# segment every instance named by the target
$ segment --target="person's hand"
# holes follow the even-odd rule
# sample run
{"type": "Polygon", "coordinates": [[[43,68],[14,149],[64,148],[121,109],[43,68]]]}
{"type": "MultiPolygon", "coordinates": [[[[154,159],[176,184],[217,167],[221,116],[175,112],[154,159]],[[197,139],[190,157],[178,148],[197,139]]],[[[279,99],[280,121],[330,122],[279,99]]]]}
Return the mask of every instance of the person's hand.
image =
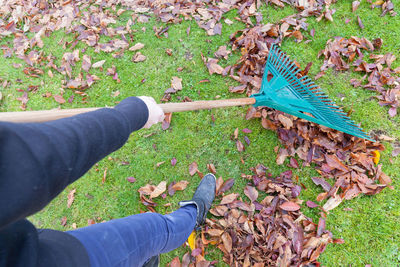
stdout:
{"type": "Polygon", "coordinates": [[[155,124],[163,121],[165,116],[163,111],[160,107],[152,97],[145,96],[141,96],[137,98],[139,98],[143,101],[144,101],[147,106],[149,113],[148,119],[146,123],[143,128],[149,128],[153,125],[155,124]]]}

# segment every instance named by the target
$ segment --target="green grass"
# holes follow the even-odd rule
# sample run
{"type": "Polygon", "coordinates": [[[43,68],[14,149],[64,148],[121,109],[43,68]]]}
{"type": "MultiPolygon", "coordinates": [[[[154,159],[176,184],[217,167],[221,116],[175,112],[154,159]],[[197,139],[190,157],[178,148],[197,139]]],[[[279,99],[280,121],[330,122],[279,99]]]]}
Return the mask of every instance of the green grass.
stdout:
{"type": "MultiPolygon", "coordinates": [[[[173,113],[171,127],[163,132],[160,125],[133,133],[125,146],[100,162],[83,177],[71,185],[43,210],[30,218],[37,226],[70,231],[74,222],[79,227],[87,226],[87,219],[93,219],[97,222],[126,216],[146,210],[139,200],[138,188],[149,183],[157,184],[161,181],[188,180],[190,184],[187,189],[163,200],[158,200],[159,206],[155,209],[161,213],[171,212],[177,208],[177,201],[190,198],[199,181],[199,176],[189,177],[188,165],[194,161],[198,163],[200,171],[207,172],[206,163],[214,163],[219,177],[237,179],[232,191],[242,192],[246,182],[239,177],[243,173],[250,173],[249,168],[261,163],[269,167],[274,176],[289,168],[284,165],[276,166],[274,147],[281,146],[275,133],[262,128],[258,120],[245,121],[244,116],[246,108],[237,107],[224,109],[179,113],[173,113]],[[236,128],[250,128],[253,132],[247,135],[252,143],[240,154],[231,138],[236,128]],[[67,209],[67,194],[73,188],[77,189],[72,207],[67,209]],[[60,221],[63,216],[67,217],[67,227],[61,226],[60,221]],[[125,179],[132,175],[138,180],[132,184],[125,179]],[[177,166],[171,166],[170,161],[173,157],[177,158],[177,166]],[[105,183],[101,182],[105,168],[108,174],[105,183]],[[156,169],[156,163],[167,161],[156,169]],[[130,165],[123,165],[122,161],[129,161],[130,165]],[[173,203],[170,207],[163,207],[167,203],[173,203]]],[[[224,24],[221,36],[208,36],[193,20],[170,26],[168,38],[155,38],[152,27],[164,25],[152,18],[148,24],[133,25],[135,41],[146,44],[141,51],[147,58],[146,62],[134,63],[130,60],[134,53],[127,50],[122,58],[114,59],[110,54],[94,52],[92,48],[88,48],[86,53],[92,57],[92,63],[105,59],[104,71],[94,70],[89,72],[102,78],[86,91],[88,104],[82,102],[80,97],[75,97],[73,103],[64,103],[61,108],[114,106],[117,102],[129,96],[150,95],[158,101],[169,86],[172,75],[183,79],[183,90],[172,97],[172,101],[178,101],[178,97],[187,96],[194,100],[211,100],[219,96],[223,99],[241,97],[228,92],[228,88],[238,84],[231,79],[209,74],[201,59],[201,53],[210,58],[219,46],[227,43],[231,33],[245,26],[237,21],[231,26],[224,24]],[[121,83],[115,81],[104,72],[115,64],[121,83]],[[169,56],[164,52],[167,48],[172,49],[173,55],[169,56]],[[210,83],[198,83],[203,79],[209,79],[210,83]],[[186,29],[190,26],[190,36],[186,36],[186,29]],[[177,72],[177,67],[183,67],[183,72],[177,72]],[[120,96],[112,97],[118,89],[120,96]],[[192,53],[193,59],[184,58],[192,53]]],[[[398,222],[400,207],[399,184],[396,178],[400,170],[400,157],[393,158],[391,164],[391,144],[384,143],[387,148],[381,155],[382,168],[394,181],[394,190],[385,190],[377,196],[362,196],[342,204],[328,215],[327,228],[331,230],[335,238],[343,238],[346,242],[341,245],[329,245],[319,260],[326,266],[362,266],[369,264],[380,266],[397,266],[400,262],[400,226],[398,222]],[[351,207],[354,211],[343,211],[345,207],[351,207]]],[[[296,43],[291,39],[285,39],[281,48],[304,66],[310,61],[314,63],[310,71],[311,78],[318,73],[324,59],[317,59],[318,51],[324,48],[327,40],[335,36],[357,36],[372,39],[379,37],[384,41],[380,53],[392,52],[399,58],[400,20],[396,17],[380,17],[380,10],[371,10],[364,0],[356,12],[363,21],[366,29],[362,30],[357,26],[356,17],[351,11],[351,1],[343,1],[332,6],[337,10],[333,17],[335,22],[323,21],[317,23],[314,18],[307,19],[310,29],[315,28],[315,38],[309,43],[296,43]],[[351,18],[349,25],[344,23],[345,18],[351,18]]],[[[352,118],[368,131],[383,130],[386,134],[400,140],[400,117],[389,118],[387,107],[381,107],[373,97],[375,93],[350,86],[349,79],[362,77],[358,73],[330,71],[316,82],[335,100],[347,110],[352,110],[352,118]],[[339,93],[345,96],[342,102],[339,93]]],[[[15,99],[23,95],[15,89],[25,89],[30,85],[39,85],[39,91],[29,94],[28,110],[50,109],[60,106],[52,99],[41,96],[47,92],[59,95],[63,76],[53,71],[54,77],[50,78],[46,74],[39,78],[29,78],[22,73],[22,69],[14,69],[12,63],[25,63],[15,56],[0,63],[0,77],[12,84],[2,89],[3,99],[0,105],[0,111],[18,111],[20,103],[15,99]]],[[[303,190],[300,197],[305,200],[315,200],[316,195],[322,191],[311,182],[310,177],[318,175],[312,167],[294,170],[308,189],[303,190]]],[[[61,39],[72,40],[72,36],[58,31],[45,40],[43,51],[60,59],[65,52],[58,43],[61,39]]],[[[295,12],[292,8],[279,9],[271,7],[262,7],[264,21],[273,23],[295,12]]],[[[177,256],[182,257],[188,248],[183,247],[162,256],[162,266],[177,256]]],[[[319,217],[318,211],[303,208],[304,213],[317,221],[319,217]]],[[[223,66],[234,63],[239,57],[237,53],[226,60],[220,60],[223,66]]],[[[217,250],[211,250],[208,259],[223,259],[217,250]]],[[[130,15],[128,11],[120,17],[120,25],[125,24],[130,15]]],[[[64,98],[68,99],[73,93],[65,88],[64,98]]],[[[226,15],[233,20],[237,11],[231,11],[226,15]]],[[[78,62],[73,74],[79,73],[81,62],[78,62]]],[[[0,44],[10,43],[12,39],[3,39],[0,44]]],[[[86,45],[79,43],[75,49],[83,49],[86,45]]],[[[240,131],[241,141],[245,135],[240,131]]],[[[393,66],[400,66],[399,60],[393,66]]]]}

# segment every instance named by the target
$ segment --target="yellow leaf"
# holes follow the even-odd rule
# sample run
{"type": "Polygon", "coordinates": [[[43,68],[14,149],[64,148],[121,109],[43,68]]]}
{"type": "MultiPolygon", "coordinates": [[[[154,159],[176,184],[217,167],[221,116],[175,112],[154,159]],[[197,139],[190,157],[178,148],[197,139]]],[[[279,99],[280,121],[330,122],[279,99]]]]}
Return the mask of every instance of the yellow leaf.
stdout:
{"type": "Polygon", "coordinates": [[[385,2],[382,0],[377,0],[379,1],[375,1],[373,4],[373,5],[377,6],[380,5],[381,5],[385,2]]]}
{"type": "Polygon", "coordinates": [[[194,230],[190,235],[187,241],[191,250],[194,250],[195,249],[195,245],[196,233],[194,230]]]}
{"type": "Polygon", "coordinates": [[[376,150],[371,153],[374,155],[373,160],[374,163],[377,164],[379,163],[380,159],[380,152],[377,150],[376,150]]]}

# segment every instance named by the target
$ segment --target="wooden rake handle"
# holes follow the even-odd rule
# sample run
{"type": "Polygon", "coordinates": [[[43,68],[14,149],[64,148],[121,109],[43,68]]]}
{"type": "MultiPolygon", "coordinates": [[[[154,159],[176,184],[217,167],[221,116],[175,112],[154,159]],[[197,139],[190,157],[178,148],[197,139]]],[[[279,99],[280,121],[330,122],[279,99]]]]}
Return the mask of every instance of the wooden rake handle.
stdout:
{"type": "MultiPolygon", "coordinates": [[[[72,116],[96,110],[101,108],[78,108],[76,109],[68,109],[50,110],[32,111],[10,112],[0,112],[0,121],[16,122],[20,123],[25,122],[42,122],[54,120],[72,116]]],[[[238,99],[215,100],[205,101],[184,102],[180,103],[171,103],[159,104],[165,113],[199,110],[217,108],[237,106],[246,105],[252,105],[257,101],[253,98],[240,98],[238,99]]]]}

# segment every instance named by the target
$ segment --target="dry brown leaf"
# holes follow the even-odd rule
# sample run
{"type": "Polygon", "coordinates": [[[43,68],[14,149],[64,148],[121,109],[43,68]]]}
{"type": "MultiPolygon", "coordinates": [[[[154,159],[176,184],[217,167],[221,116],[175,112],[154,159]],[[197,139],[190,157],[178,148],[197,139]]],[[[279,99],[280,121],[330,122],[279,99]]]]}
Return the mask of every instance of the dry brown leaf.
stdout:
{"type": "Polygon", "coordinates": [[[188,181],[184,180],[178,182],[172,186],[172,189],[176,191],[181,191],[185,189],[189,183],[188,181]]]}
{"type": "Polygon", "coordinates": [[[326,212],[327,211],[331,210],[337,207],[343,200],[339,195],[335,195],[335,196],[330,198],[323,206],[323,208],[326,212]]]}
{"type": "Polygon", "coordinates": [[[289,128],[293,127],[293,121],[289,118],[281,114],[279,114],[278,117],[279,121],[282,123],[286,130],[287,129],[291,129],[289,128]]]}
{"type": "Polygon", "coordinates": [[[55,100],[55,101],[59,103],[59,104],[63,104],[67,101],[60,95],[55,95],[53,96],[55,100]]]}
{"type": "Polygon", "coordinates": [[[244,193],[250,200],[252,202],[256,201],[258,197],[258,193],[257,189],[252,186],[246,186],[244,190],[244,193]]]}
{"type": "Polygon", "coordinates": [[[182,79],[174,76],[173,78],[172,76],[171,82],[171,86],[174,90],[178,91],[182,90],[182,79]]]}
{"type": "Polygon", "coordinates": [[[235,193],[231,193],[231,194],[224,196],[221,201],[220,205],[228,204],[233,202],[239,195],[240,194],[235,193]]]}
{"type": "Polygon", "coordinates": [[[352,4],[352,12],[354,13],[356,11],[360,4],[360,1],[353,1],[352,4]]]}
{"type": "Polygon", "coordinates": [[[289,201],[287,201],[280,205],[280,208],[286,211],[296,211],[300,209],[300,207],[297,203],[289,201]]]}
{"type": "Polygon", "coordinates": [[[166,187],[167,183],[166,181],[163,181],[159,183],[156,187],[152,193],[151,191],[150,198],[150,199],[155,198],[159,196],[166,191],[166,187]]]}
{"type": "Polygon", "coordinates": [[[193,176],[200,170],[198,170],[198,166],[196,162],[194,162],[190,164],[189,167],[189,173],[192,177],[193,176]]]}
{"type": "Polygon", "coordinates": [[[142,54],[141,52],[137,52],[132,58],[131,60],[136,63],[145,61],[147,57],[142,54]]]}
{"type": "Polygon", "coordinates": [[[140,43],[136,43],[135,45],[129,48],[129,51],[136,51],[142,49],[144,46],[144,44],[140,43]]]}
{"type": "Polygon", "coordinates": [[[211,164],[207,164],[207,167],[211,173],[216,174],[216,169],[214,165],[215,164],[209,163],[211,164]]]}
{"type": "Polygon", "coordinates": [[[176,256],[170,263],[170,267],[181,267],[181,263],[179,257],[180,256],[176,256]]]}
{"type": "Polygon", "coordinates": [[[221,237],[223,244],[227,252],[230,253],[232,249],[232,239],[230,235],[228,234],[230,233],[225,232],[221,237]]]}
{"type": "Polygon", "coordinates": [[[69,209],[74,201],[74,199],[76,190],[75,188],[69,192],[67,196],[67,206],[69,209]]]}
{"type": "Polygon", "coordinates": [[[95,62],[92,66],[92,68],[99,68],[103,66],[106,61],[107,60],[100,60],[102,61],[95,62]]]}
{"type": "Polygon", "coordinates": [[[83,54],[82,63],[82,69],[87,72],[88,72],[91,67],[91,60],[90,56],[89,56],[85,54],[84,56],[83,54]]]}

